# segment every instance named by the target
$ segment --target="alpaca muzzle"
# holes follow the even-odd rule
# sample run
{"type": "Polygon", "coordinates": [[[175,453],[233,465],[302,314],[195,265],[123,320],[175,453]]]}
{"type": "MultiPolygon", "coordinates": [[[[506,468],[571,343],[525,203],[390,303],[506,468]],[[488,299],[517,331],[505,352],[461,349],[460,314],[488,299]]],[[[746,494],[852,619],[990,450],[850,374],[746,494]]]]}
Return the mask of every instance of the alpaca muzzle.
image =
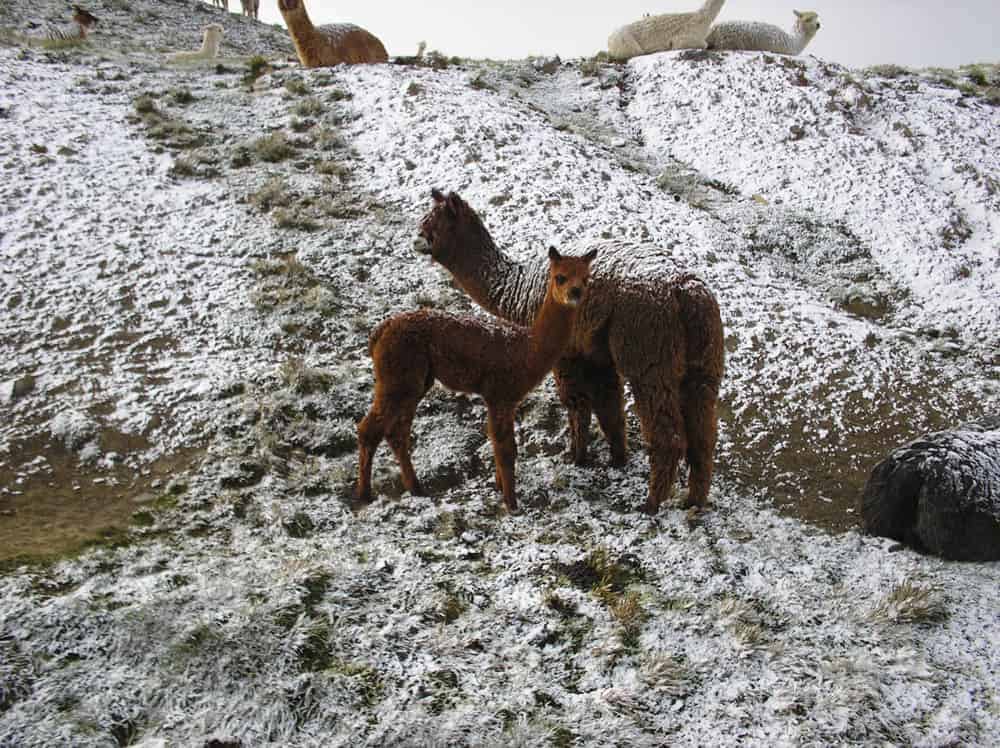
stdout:
{"type": "Polygon", "coordinates": [[[424,255],[432,255],[432,248],[430,243],[427,238],[422,235],[418,235],[414,240],[412,246],[413,249],[416,253],[424,255]]]}

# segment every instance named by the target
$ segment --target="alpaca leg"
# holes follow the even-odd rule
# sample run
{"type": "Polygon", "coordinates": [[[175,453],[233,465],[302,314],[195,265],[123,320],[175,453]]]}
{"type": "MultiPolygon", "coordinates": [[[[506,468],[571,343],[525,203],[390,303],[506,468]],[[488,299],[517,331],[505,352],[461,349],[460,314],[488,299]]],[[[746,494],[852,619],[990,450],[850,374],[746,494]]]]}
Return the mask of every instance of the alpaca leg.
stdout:
{"type": "Polygon", "coordinates": [[[502,492],[504,503],[509,513],[513,514],[518,512],[515,483],[516,444],[514,429],[514,408],[504,407],[500,408],[488,407],[488,431],[493,447],[499,487],[502,492]]]}
{"type": "Polygon", "coordinates": [[[395,403],[396,416],[386,429],[386,439],[392,448],[400,468],[403,482],[405,489],[413,495],[425,495],[416,475],[411,459],[411,432],[412,424],[419,398],[395,403]]]}
{"type": "Polygon", "coordinates": [[[582,466],[587,463],[590,438],[590,427],[592,411],[591,401],[586,384],[586,366],[581,359],[561,359],[553,371],[561,401],[567,409],[571,442],[571,453],[574,464],[582,466]]]}
{"type": "Polygon", "coordinates": [[[611,464],[615,467],[622,467],[626,462],[626,436],[623,383],[617,371],[612,366],[605,369],[594,369],[592,395],[594,412],[611,449],[611,464]]]}
{"type": "Polygon", "coordinates": [[[718,385],[701,379],[687,379],[682,386],[682,404],[688,448],[686,457],[690,470],[688,495],[683,504],[684,507],[705,507],[708,503],[708,494],[713,474],[714,456],[717,438],[717,425],[716,406],[718,395],[718,385]]]}
{"type": "Polygon", "coordinates": [[[656,386],[636,387],[633,382],[633,393],[644,437],[648,445],[650,465],[649,494],[643,511],[654,516],[662,504],[670,500],[680,458],[685,454],[687,447],[684,436],[684,426],[676,389],[659,382],[656,386]]]}
{"type": "Polygon", "coordinates": [[[384,421],[381,415],[378,401],[376,400],[365,417],[358,425],[359,463],[359,474],[354,496],[360,501],[371,502],[371,479],[373,460],[376,451],[383,438],[385,431],[384,421]]]}

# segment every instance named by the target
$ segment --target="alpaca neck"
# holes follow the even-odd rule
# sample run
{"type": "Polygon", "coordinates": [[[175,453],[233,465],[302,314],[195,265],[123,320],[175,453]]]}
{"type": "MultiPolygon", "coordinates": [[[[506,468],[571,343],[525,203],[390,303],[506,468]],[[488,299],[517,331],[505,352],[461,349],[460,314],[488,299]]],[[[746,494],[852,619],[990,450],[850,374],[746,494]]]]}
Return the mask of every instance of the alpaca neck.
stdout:
{"type": "Polygon", "coordinates": [[[283,14],[289,32],[293,39],[298,41],[305,42],[317,36],[318,34],[303,4],[294,11],[283,14]]]}
{"type": "Polygon", "coordinates": [[[529,267],[514,260],[498,249],[484,226],[471,237],[465,237],[457,252],[443,263],[461,286],[475,302],[494,315],[522,325],[530,325],[544,297],[546,276],[538,277],[540,269],[547,273],[547,266],[529,267]]]}
{"type": "Polygon", "coordinates": [[[725,0],[707,0],[697,12],[697,15],[707,18],[709,21],[713,20],[719,13],[725,2],[725,0]]]}
{"type": "Polygon", "coordinates": [[[557,302],[549,290],[534,322],[531,326],[529,334],[529,348],[527,359],[524,363],[524,371],[540,379],[550,370],[561,356],[568,344],[579,306],[569,306],[557,302]]]}
{"type": "Polygon", "coordinates": [[[200,51],[207,56],[215,56],[217,52],[218,42],[216,35],[211,32],[206,32],[203,39],[203,44],[200,51]]]}
{"type": "Polygon", "coordinates": [[[796,55],[801,53],[815,35],[815,31],[811,31],[796,22],[791,34],[791,44],[792,54],[796,55]]]}

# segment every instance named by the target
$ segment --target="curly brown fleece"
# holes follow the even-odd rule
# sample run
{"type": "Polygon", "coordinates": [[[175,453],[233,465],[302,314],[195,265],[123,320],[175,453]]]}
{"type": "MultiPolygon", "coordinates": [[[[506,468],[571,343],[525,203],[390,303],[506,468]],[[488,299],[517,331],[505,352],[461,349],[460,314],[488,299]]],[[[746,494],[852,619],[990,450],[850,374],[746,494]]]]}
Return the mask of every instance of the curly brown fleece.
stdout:
{"type": "Polygon", "coordinates": [[[321,67],[342,64],[382,63],[388,61],[388,55],[381,41],[368,31],[352,24],[332,24],[315,27],[308,16],[303,0],[278,0],[278,5],[291,36],[301,63],[305,67],[321,67]]]}
{"type": "Polygon", "coordinates": [[[487,405],[489,434],[494,450],[497,482],[509,512],[517,512],[514,470],[516,455],[514,420],[517,406],[544,378],[566,348],[589,281],[589,265],[596,255],[596,249],[583,257],[562,257],[554,248],[549,250],[549,268],[545,299],[531,328],[480,317],[451,315],[440,312],[424,310],[399,314],[382,322],[370,335],[369,351],[374,363],[375,393],[371,409],[358,426],[359,470],[356,497],[363,502],[371,500],[371,473],[374,454],[384,435],[392,448],[401,467],[404,486],[413,494],[423,493],[410,459],[410,430],[417,405],[436,380],[453,390],[481,395],[487,405]]]}
{"type": "MultiPolygon", "coordinates": [[[[684,506],[706,506],[712,475],[717,433],[716,407],[724,362],[724,336],[718,304],[708,287],[695,276],[673,267],[671,259],[656,247],[608,242],[599,244],[600,257],[593,265],[591,286],[575,325],[570,346],[553,368],[561,400],[568,407],[572,454],[577,465],[587,462],[591,417],[594,413],[610,445],[613,465],[622,466],[626,459],[623,377],[629,382],[650,457],[650,480],[645,512],[654,513],[670,497],[680,458],[686,457],[690,469],[689,490],[684,506]]],[[[497,248],[478,215],[457,195],[432,191],[434,205],[419,227],[428,254],[445,267],[475,301],[493,314],[527,325],[539,310],[545,286],[541,265],[515,261],[497,248]]]]}

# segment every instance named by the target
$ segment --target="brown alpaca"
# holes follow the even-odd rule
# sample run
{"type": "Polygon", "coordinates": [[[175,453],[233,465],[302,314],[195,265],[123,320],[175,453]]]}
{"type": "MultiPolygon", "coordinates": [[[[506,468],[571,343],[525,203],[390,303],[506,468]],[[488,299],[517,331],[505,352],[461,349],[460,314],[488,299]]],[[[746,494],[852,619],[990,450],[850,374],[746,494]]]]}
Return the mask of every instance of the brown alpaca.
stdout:
{"type": "Polygon", "coordinates": [[[566,348],[589,280],[589,266],[597,253],[596,249],[581,257],[564,257],[551,247],[545,297],[530,329],[495,320],[423,310],[400,314],[381,323],[370,336],[369,351],[374,363],[375,393],[371,409],[358,426],[359,476],[356,492],[357,499],[370,502],[372,463],[375,451],[385,435],[399,463],[405,488],[415,495],[423,493],[410,459],[410,430],[417,405],[436,380],[453,390],[481,395],[487,404],[489,437],[493,445],[497,483],[509,513],[517,512],[514,471],[516,453],[514,422],[517,406],[544,378],[566,348]]]}
{"type": "MultiPolygon", "coordinates": [[[[680,458],[686,457],[690,469],[689,492],[682,505],[705,507],[712,477],[717,431],[716,405],[724,365],[723,330],[718,305],[711,291],[695,276],[671,267],[670,258],[654,246],[607,242],[601,245],[601,259],[594,265],[591,289],[578,314],[570,345],[555,365],[554,373],[562,402],[568,408],[572,455],[577,465],[587,461],[591,417],[594,413],[610,445],[613,466],[624,465],[626,454],[623,377],[630,385],[650,458],[649,494],[644,509],[653,515],[670,496],[680,458]]],[[[498,249],[477,214],[455,192],[447,196],[433,189],[434,207],[421,223],[420,234],[427,244],[422,250],[445,267],[472,298],[489,312],[521,324],[529,324],[538,314],[545,288],[543,269],[538,263],[518,263],[498,249]]]]}
{"type": "Polygon", "coordinates": [[[305,67],[315,67],[334,66],[339,64],[380,63],[388,61],[388,55],[381,41],[369,32],[353,24],[332,24],[315,27],[309,18],[302,0],[278,0],[278,5],[293,41],[301,64],[305,67]]]}

